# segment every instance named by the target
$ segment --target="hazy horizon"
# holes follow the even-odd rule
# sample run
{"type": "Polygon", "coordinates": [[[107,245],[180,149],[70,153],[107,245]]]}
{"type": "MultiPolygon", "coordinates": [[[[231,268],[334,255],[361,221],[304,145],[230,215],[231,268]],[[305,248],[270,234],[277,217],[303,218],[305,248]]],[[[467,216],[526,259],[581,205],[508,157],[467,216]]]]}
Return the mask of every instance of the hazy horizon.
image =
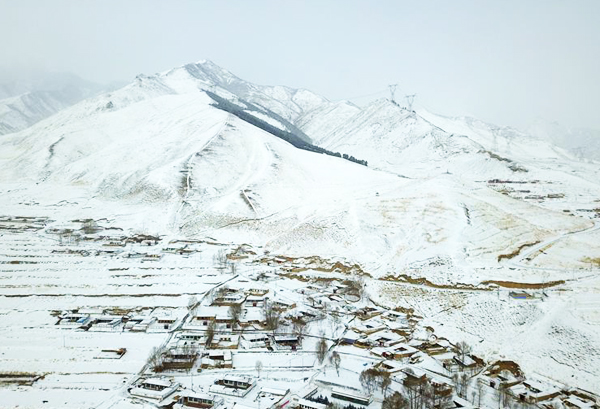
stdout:
{"type": "Polygon", "coordinates": [[[122,4],[116,1],[90,2],[28,0],[17,2],[2,0],[0,4],[0,34],[4,57],[0,63],[0,78],[6,78],[11,73],[69,72],[97,83],[130,82],[138,73],[151,74],[207,58],[249,82],[305,88],[332,100],[348,99],[360,105],[389,94],[386,85],[398,83],[397,99],[416,92],[416,105],[443,115],[473,116],[500,125],[524,127],[540,118],[573,127],[599,128],[600,84],[596,78],[600,68],[600,3],[589,1],[510,1],[488,4],[472,1],[413,3],[399,1],[329,1],[279,2],[275,1],[181,2],[132,1],[122,4]]]}

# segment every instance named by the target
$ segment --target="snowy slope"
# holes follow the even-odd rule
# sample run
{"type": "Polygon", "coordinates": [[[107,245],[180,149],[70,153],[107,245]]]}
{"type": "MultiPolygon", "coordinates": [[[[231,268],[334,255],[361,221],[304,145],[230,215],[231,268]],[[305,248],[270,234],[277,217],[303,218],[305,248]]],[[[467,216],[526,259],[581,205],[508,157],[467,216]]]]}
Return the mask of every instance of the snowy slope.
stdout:
{"type": "MultiPolygon", "coordinates": [[[[6,215],[48,216],[53,226],[69,225],[75,219],[101,219],[126,233],[148,233],[171,239],[207,240],[212,243],[251,244],[261,257],[277,255],[306,258],[317,256],[328,262],[358,263],[372,278],[373,296],[393,307],[413,308],[454,340],[469,339],[482,355],[520,360],[528,370],[561,372],[560,379],[567,381],[584,367],[586,350],[593,365],[599,361],[596,271],[578,270],[598,251],[594,209],[598,207],[600,171],[595,163],[582,163],[563,149],[506,128],[501,128],[468,118],[446,118],[425,112],[410,112],[382,99],[362,109],[343,102],[331,103],[307,93],[283,88],[254,86],[203,61],[151,76],[141,75],[122,89],[80,102],[28,128],[0,138],[0,205],[6,215]],[[299,150],[273,135],[216,107],[208,92],[213,92],[278,128],[298,127],[326,148],[369,160],[369,167],[325,155],[299,150]],[[552,292],[549,301],[525,304],[508,299],[508,291],[480,291],[486,279],[530,284],[562,279],[568,283],[552,292]],[[401,276],[428,280],[429,285],[402,281],[401,276]]],[[[28,232],[23,234],[23,248],[40,241],[52,263],[38,268],[56,277],[48,288],[42,279],[36,290],[50,296],[45,308],[61,303],[53,298],[75,273],[84,277],[71,290],[87,295],[120,291],[128,305],[140,305],[128,283],[142,278],[114,273],[133,264],[114,258],[99,266],[88,260],[64,270],[49,238],[28,232]]],[[[158,299],[182,292],[182,281],[204,290],[203,279],[164,262],[168,274],[156,269],[152,286],[142,288],[158,299]]],[[[31,284],[24,278],[3,288],[8,295],[28,291],[31,284]]],[[[596,368],[574,379],[589,387],[598,378],[596,368]]],[[[19,263],[6,268],[28,272],[29,264],[19,263]]],[[[183,260],[190,272],[198,267],[183,260]]],[[[139,277],[153,269],[144,265],[139,277]]]]}
{"type": "Polygon", "coordinates": [[[294,122],[300,115],[328,102],[325,98],[303,89],[294,89],[283,86],[263,86],[250,83],[239,78],[230,72],[207,60],[203,60],[193,64],[188,64],[182,67],[176,68],[167,74],[167,76],[177,76],[185,72],[196,79],[223,89],[239,97],[252,103],[266,108],[274,112],[290,122],[294,122]]]}
{"type": "Polygon", "coordinates": [[[570,128],[562,125],[556,122],[538,120],[526,129],[528,133],[535,137],[549,142],[567,150],[579,158],[591,159],[596,161],[600,160],[600,131],[591,129],[579,128],[570,128]]]}
{"type": "Polygon", "coordinates": [[[103,89],[108,90],[111,86],[102,86],[83,80],[76,76],[69,74],[52,74],[29,80],[15,80],[0,85],[0,124],[0,135],[19,131],[51,115],[84,99],[99,94],[103,89]]]}
{"type": "MultiPolygon", "coordinates": [[[[210,83],[220,71],[201,62],[152,76],[141,76],[123,89],[82,102],[22,132],[6,136],[0,147],[0,180],[28,184],[36,200],[63,188],[96,201],[99,209],[106,200],[118,209],[121,204],[145,206],[156,229],[194,236],[206,235],[233,242],[251,242],[277,252],[298,255],[338,256],[366,265],[376,275],[409,271],[424,260],[437,257],[449,259],[447,271],[418,271],[436,281],[478,281],[481,277],[472,274],[474,266],[494,265],[498,256],[523,244],[543,240],[556,234],[586,228],[591,222],[564,214],[565,200],[540,202],[524,199],[525,193],[505,192],[508,187],[488,184],[488,179],[519,179],[532,193],[564,193],[570,201],[574,186],[591,197],[598,194],[598,185],[571,172],[572,168],[553,170],[537,166],[538,157],[526,161],[527,155],[517,156],[527,171],[511,170],[512,163],[497,157],[485,147],[491,137],[482,130],[452,134],[420,115],[408,112],[383,99],[361,110],[343,103],[330,110],[325,103],[306,124],[326,132],[329,116],[341,125],[331,128],[322,145],[369,160],[369,169],[337,158],[301,151],[244,121],[212,106],[214,102],[204,90],[208,87],[241,106],[250,106],[237,95],[210,83]]],[[[218,82],[241,94],[252,96],[241,81],[224,71],[218,82]]],[[[264,111],[264,120],[275,120],[264,111]]]]}

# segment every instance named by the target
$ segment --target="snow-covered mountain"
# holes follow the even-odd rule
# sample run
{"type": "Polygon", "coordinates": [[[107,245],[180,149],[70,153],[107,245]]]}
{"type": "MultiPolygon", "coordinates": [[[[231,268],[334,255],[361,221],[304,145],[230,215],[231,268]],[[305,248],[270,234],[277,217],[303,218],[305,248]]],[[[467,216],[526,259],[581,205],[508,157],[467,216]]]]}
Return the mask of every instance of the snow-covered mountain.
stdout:
{"type": "MultiPolygon", "coordinates": [[[[583,162],[563,148],[512,129],[494,126],[471,118],[447,118],[424,111],[410,112],[382,99],[362,108],[346,102],[331,102],[308,91],[249,84],[206,60],[151,76],[141,75],[121,89],[83,100],[27,128],[0,138],[0,204],[5,215],[45,216],[58,223],[81,219],[102,219],[131,232],[152,233],[170,238],[203,239],[222,243],[249,244],[264,255],[310,258],[360,265],[381,289],[400,277],[414,278],[415,290],[434,298],[441,288],[449,289],[428,313],[443,322],[445,331],[461,337],[468,333],[485,340],[480,347],[492,354],[512,352],[536,367],[540,357],[551,370],[570,368],[563,377],[581,369],[582,361],[565,364],[550,359],[536,347],[546,341],[567,356],[576,348],[578,356],[600,349],[596,316],[586,311],[578,297],[554,305],[567,307],[574,313],[565,320],[557,307],[507,307],[505,301],[476,300],[485,281],[532,283],[588,278],[589,258],[600,252],[594,223],[600,198],[600,171],[597,162],[583,162]],[[326,149],[368,160],[368,167],[337,157],[298,149],[281,135],[308,139],[326,149]],[[535,329],[535,338],[521,333],[518,350],[510,334],[521,326],[531,310],[537,315],[525,324],[535,329]],[[471,295],[460,289],[467,285],[479,286],[471,295]],[[584,333],[575,340],[568,338],[575,333],[584,333]]],[[[384,302],[397,302],[400,296],[389,289],[376,294],[384,302]]],[[[599,370],[592,369],[580,378],[590,386],[599,370]]]]}
{"type": "Polygon", "coordinates": [[[117,84],[105,86],[86,81],[72,74],[62,73],[54,73],[27,79],[14,79],[0,84],[0,135],[19,131],[26,128],[43,119],[86,98],[94,96],[117,86],[117,84]]]}
{"type": "Polygon", "coordinates": [[[528,133],[542,140],[545,140],[569,151],[574,155],[580,158],[585,159],[600,160],[600,131],[591,129],[581,128],[570,128],[562,125],[556,122],[551,122],[542,120],[538,120],[526,129],[528,133]]]}
{"type": "MultiPolygon", "coordinates": [[[[452,265],[462,265],[461,280],[477,279],[468,275],[472,265],[495,262],[499,254],[522,244],[538,241],[562,231],[574,231],[591,223],[569,215],[590,203],[583,203],[579,195],[598,196],[597,167],[579,163],[559,148],[472,120],[443,118],[426,112],[409,112],[386,100],[379,100],[362,109],[346,103],[333,103],[309,93],[280,87],[253,86],[205,60],[151,76],[140,75],[126,87],[76,104],[21,132],[5,136],[1,142],[0,179],[30,186],[34,198],[65,189],[95,200],[146,206],[158,228],[195,236],[205,234],[225,240],[250,242],[290,254],[336,254],[366,265],[378,275],[401,269],[430,257],[450,257],[452,265]],[[274,135],[273,129],[292,133],[301,128],[328,149],[368,160],[369,168],[332,157],[300,151],[274,135]],[[249,116],[232,114],[220,108],[216,98],[230,103],[249,116]],[[498,232],[490,238],[486,233],[491,230],[498,232]],[[511,220],[511,228],[506,230],[506,220],[511,220]]],[[[438,276],[441,281],[454,279],[449,276],[438,276]]]]}

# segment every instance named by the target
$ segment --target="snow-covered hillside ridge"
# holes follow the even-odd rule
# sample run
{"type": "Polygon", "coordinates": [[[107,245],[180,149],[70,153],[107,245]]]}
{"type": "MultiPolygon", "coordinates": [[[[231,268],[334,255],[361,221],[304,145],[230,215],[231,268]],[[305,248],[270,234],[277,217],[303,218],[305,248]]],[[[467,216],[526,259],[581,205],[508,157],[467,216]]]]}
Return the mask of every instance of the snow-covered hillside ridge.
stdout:
{"type": "MultiPolygon", "coordinates": [[[[121,89],[79,102],[23,130],[0,137],[0,204],[11,234],[20,234],[21,215],[44,220],[44,231],[24,231],[33,238],[64,230],[77,221],[101,221],[122,234],[151,234],[166,242],[200,242],[235,248],[243,244],[252,248],[257,260],[249,269],[271,263],[292,281],[306,279],[302,274],[348,276],[359,273],[368,281],[377,302],[391,307],[411,308],[432,322],[443,336],[477,342],[481,353],[496,357],[517,357],[528,370],[555,373],[565,382],[579,372],[581,385],[593,385],[598,378],[597,365],[585,373],[585,354],[593,350],[592,364],[600,358],[600,328],[597,315],[597,268],[591,266],[599,256],[597,219],[600,215],[600,170],[597,162],[583,162],[565,150],[509,128],[498,127],[470,118],[448,118],[424,111],[410,111],[383,99],[362,108],[343,102],[330,102],[307,91],[252,85],[205,61],[150,76],[141,75],[121,89]],[[369,160],[369,167],[327,155],[301,150],[268,131],[264,123],[283,132],[301,131],[319,146],[369,160]],[[519,304],[507,294],[504,300],[491,290],[501,287],[503,292],[535,289],[540,303],[519,304]],[[218,99],[229,102],[256,120],[220,109],[218,99]],[[553,345],[553,351],[538,345],[553,345]]],[[[63,291],[60,280],[68,280],[81,266],[74,260],[73,269],[65,272],[62,256],[55,259],[53,237],[43,247],[60,273],[57,280],[45,262],[34,267],[51,275],[39,282],[39,291],[63,291]]],[[[30,288],[30,259],[24,256],[15,267],[11,249],[6,250],[6,289],[30,288]],[[26,272],[16,284],[11,275],[14,268],[26,272]]],[[[112,272],[122,268],[118,259],[114,264],[94,264],[111,286],[112,272]]],[[[174,276],[169,288],[176,293],[186,280],[172,265],[174,276]]],[[[145,271],[134,277],[145,288],[152,288],[145,271]]],[[[80,282],[85,291],[95,291],[95,286],[80,282]]]]}
{"type": "MultiPolygon", "coordinates": [[[[140,75],[124,88],[79,103],[23,131],[5,136],[0,143],[0,180],[27,186],[29,197],[37,201],[51,190],[74,189],[82,196],[118,204],[129,203],[146,206],[158,228],[194,236],[208,235],[232,242],[249,242],[292,255],[339,256],[364,265],[376,275],[416,271],[436,280],[477,282],[482,278],[472,269],[497,263],[497,257],[526,245],[589,227],[597,205],[593,201],[600,196],[598,168],[594,163],[581,163],[561,149],[514,132],[465,118],[446,118],[426,112],[410,112],[387,100],[379,100],[362,109],[345,103],[332,103],[307,91],[249,84],[206,60],[150,76],[140,75]],[[289,132],[291,126],[302,129],[325,148],[369,159],[369,168],[319,154],[303,152],[246,121],[217,108],[212,92],[273,127],[289,132]],[[424,260],[438,257],[448,261],[443,272],[418,268],[424,260]]],[[[583,254],[571,261],[575,265],[585,258],[583,254]]]]}
{"type": "Polygon", "coordinates": [[[570,128],[554,122],[538,120],[527,128],[527,132],[531,135],[543,140],[547,140],[569,151],[576,156],[583,159],[590,159],[600,161],[600,131],[591,129],[581,128],[570,128]]]}
{"type": "Polygon", "coordinates": [[[56,73],[36,77],[32,79],[13,79],[0,84],[0,135],[16,132],[24,129],[82,100],[100,94],[113,86],[105,86],[86,81],[74,75],[56,73]]]}

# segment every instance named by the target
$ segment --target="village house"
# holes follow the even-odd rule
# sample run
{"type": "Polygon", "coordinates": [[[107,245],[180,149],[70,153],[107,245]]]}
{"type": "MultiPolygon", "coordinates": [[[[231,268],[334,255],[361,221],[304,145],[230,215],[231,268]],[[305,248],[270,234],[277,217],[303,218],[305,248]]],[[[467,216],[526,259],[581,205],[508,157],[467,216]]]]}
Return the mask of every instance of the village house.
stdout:
{"type": "Polygon", "coordinates": [[[243,310],[242,315],[238,320],[239,325],[245,329],[254,330],[262,330],[266,325],[265,317],[263,309],[250,308],[243,310]]]}
{"type": "Polygon", "coordinates": [[[266,297],[263,295],[248,295],[245,300],[244,303],[244,307],[257,307],[261,308],[265,306],[266,301],[266,297]]]}
{"type": "Polygon", "coordinates": [[[391,360],[384,360],[375,365],[374,368],[384,370],[392,374],[400,373],[405,367],[405,365],[399,362],[391,360]]]}
{"type": "Polygon", "coordinates": [[[233,320],[230,314],[229,307],[225,306],[200,306],[194,313],[191,319],[190,324],[194,326],[208,327],[210,323],[214,321],[215,323],[228,328],[232,328],[233,324],[233,320]]]}
{"type": "Polygon", "coordinates": [[[378,318],[372,318],[364,321],[358,320],[354,321],[351,329],[360,334],[369,335],[386,329],[385,324],[378,318]]]}
{"type": "Polygon", "coordinates": [[[372,396],[362,394],[353,390],[343,389],[334,387],[331,394],[331,398],[344,402],[344,406],[349,402],[352,404],[356,404],[364,406],[369,406],[372,401],[372,396]]]}
{"type": "Polygon", "coordinates": [[[94,330],[105,331],[115,331],[120,329],[123,320],[123,316],[111,315],[104,315],[94,319],[92,327],[94,330]]]}
{"type": "Polygon", "coordinates": [[[534,379],[529,379],[511,386],[507,389],[511,395],[522,402],[537,403],[553,399],[561,394],[560,390],[554,386],[534,379]]]}
{"type": "Polygon", "coordinates": [[[177,346],[167,349],[163,355],[162,362],[162,367],[165,369],[189,369],[193,367],[198,355],[197,348],[190,345],[186,345],[182,346],[177,346]]]}
{"type": "Polygon", "coordinates": [[[89,314],[73,313],[69,313],[62,315],[57,323],[57,325],[69,327],[84,327],[90,325],[92,320],[89,314]]]}
{"type": "Polygon", "coordinates": [[[485,374],[480,379],[480,381],[484,382],[491,387],[495,389],[499,389],[503,387],[507,388],[517,384],[523,380],[523,374],[518,364],[511,361],[496,361],[487,369],[485,374]]]}
{"type": "Polygon", "coordinates": [[[280,311],[284,311],[296,308],[296,303],[290,300],[279,297],[271,302],[274,309],[276,309],[280,311]]]}
{"type": "Polygon", "coordinates": [[[212,350],[203,352],[201,357],[200,366],[202,369],[217,368],[232,368],[232,354],[230,350],[212,350]]]}
{"type": "Polygon", "coordinates": [[[156,315],[156,320],[153,324],[149,329],[149,331],[157,332],[164,331],[169,331],[175,329],[180,322],[178,317],[164,314],[156,315]]]}
{"type": "Polygon", "coordinates": [[[151,316],[133,316],[128,319],[123,329],[135,332],[146,332],[149,327],[156,321],[156,318],[151,316]]]}
{"type": "Polygon", "coordinates": [[[241,345],[246,349],[262,348],[266,348],[270,343],[269,337],[267,334],[256,333],[252,334],[244,334],[241,341],[241,345]]]}
{"type": "Polygon", "coordinates": [[[246,299],[246,295],[242,293],[238,292],[227,292],[214,299],[211,305],[218,306],[227,306],[240,305],[244,304],[246,299]]]}
{"type": "Polygon", "coordinates": [[[250,377],[246,377],[230,375],[225,376],[216,380],[214,384],[210,386],[209,391],[215,393],[229,395],[239,397],[244,397],[255,387],[255,381],[250,377]]]}
{"type": "Polygon", "coordinates": [[[249,288],[245,290],[246,292],[249,296],[264,297],[269,293],[269,289],[267,288],[249,288]]]}
{"type": "Polygon", "coordinates": [[[301,409],[326,409],[327,405],[320,403],[315,402],[310,400],[301,398],[296,398],[298,399],[293,402],[293,407],[301,409]]]}
{"type": "Polygon", "coordinates": [[[466,355],[462,357],[458,355],[454,355],[451,359],[443,361],[443,368],[451,372],[455,372],[459,371],[462,372],[473,373],[479,369],[484,366],[485,362],[480,358],[473,355],[466,355]]]}
{"type": "Polygon", "coordinates": [[[236,334],[215,334],[212,341],[208,347],[215,349],[237,349],[239,345],[240,336],[236,334]]]}
{"type": "Polygon", "coordinates": [[[341,343],[347,345],[354,345],[363,335],[356,332],[352,330],[347,330],[343,335],[341,339],[341,343]]]}
{"type": "Polygon", "coordinates": [[[180,333],[176,335],[176,339],[178,339],[180,343],[181,342],[188,343],[188,342],[193,344],[196,343],[204,345],[203,344],[205,343],[206,337],[204,333],[198,333],[190,332],[188,333],[180,333]]]}
{"type": "Polygon", "coordinates": [[[165,399],[179,388],[180,384],[165,378],[142,378],[134,383],[133,387],[129,389],[129,393],[134,396],[152,399],[161,401],[165,399]]]}
{"type": "Polygon", "coordinates": [[[378,347],[371,349],[371,353],[377,356],[380,356],[387,359],[398,360],[407,359],[418,352],[418,350],[408,345],[404,344],[397,344],[390,347],[378,347]]]}
{"type": "Polygon", "coordinates": [[[271,344],[275,349],[280,350],[287,350],[296,351],[300,349],[301,345],[300,338],[295,335],[275,335],[271,344]]]}
{"type": "Polygon", "coordinates": [[[562,401],[565,407],[575,409],[599,409],[600,407],[596,402],[596,399],[588,394],[581,393],[576,390],[575,391],[567,391],[567,396],[562,401]]]}
{"type": "Polygon", "coordinates": [[[443,339],[439,339],[435,341],[426,341],[428,342],[417,343],[414,347],[419,350],[431,356],[439,355],[444,354],[450,351],[451,347],[450,343],[446,340],[443,339]]]}
{"type": "Polygon", "coordinates": [[[380,347],[390,347],[399,343],[403,341],[404,337],[392,332],[383,330],[385,331],[379,331],[375,333],[371,334],[367,336],[367,340],[372,344],[370,345],[376,345],[380,347]]]}
{"type": "Polygon", "coordinates": [[[173,409],[194,408],[216,408],[224,403],[223,399],[214,395],[204,393],[194,392],[189,390],[185,390],[185,391],[181,393],[179,398],[177,402],[173,407],[173,409]]]}
{"type": "Polygon", "coordinates": [[[373,318],[382,314],[383,310],[380,309],[375,307],[363,307],[363,308],[355,310],[355,315],[361,320],[366,321],[364,320],[369,320],[373,318]]]}

